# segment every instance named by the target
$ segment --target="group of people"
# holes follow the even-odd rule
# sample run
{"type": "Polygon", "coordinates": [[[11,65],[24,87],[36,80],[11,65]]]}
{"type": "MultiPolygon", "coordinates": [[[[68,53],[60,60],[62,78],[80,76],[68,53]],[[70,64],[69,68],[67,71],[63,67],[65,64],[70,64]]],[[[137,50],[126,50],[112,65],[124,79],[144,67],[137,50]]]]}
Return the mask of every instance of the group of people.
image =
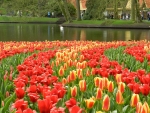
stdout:
{"type": "Polygon", "coordinates": [[[122,15],[121,13],[121,18],[119,19],[128,20],[130,19],[130,14],[128,13],[129,14],[124,13],[122,15]]]}
{"type": "Polygon", "coordinates": [[[54,17],[54,12],[50,13],[49,11],[47,15],[49,17],[54,17]]]}
{"type": "Polygon", "coordinates": [[[149,22],[150,20],[150,13],[147,13],[147,18],[149,22]]]}

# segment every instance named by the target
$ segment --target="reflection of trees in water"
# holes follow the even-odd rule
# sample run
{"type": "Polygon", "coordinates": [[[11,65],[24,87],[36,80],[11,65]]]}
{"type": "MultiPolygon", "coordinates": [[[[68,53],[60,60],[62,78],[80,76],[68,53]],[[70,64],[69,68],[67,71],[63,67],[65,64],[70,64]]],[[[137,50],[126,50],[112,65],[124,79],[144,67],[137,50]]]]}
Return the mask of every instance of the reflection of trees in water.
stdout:
{"type": "Polygon", "coordinates": [[[85,30],[81,30],[81,32],[79,36],[80,36],[80,41],[85,41],[86,39],[86,35],[85,30]]]}
{"type": "Polygon", "coordinates": [[[131,30],[131,39],[134,40],[140,40],[141,38],[141,33],[143,32],[138,32],[138,30],[131,30]]]}

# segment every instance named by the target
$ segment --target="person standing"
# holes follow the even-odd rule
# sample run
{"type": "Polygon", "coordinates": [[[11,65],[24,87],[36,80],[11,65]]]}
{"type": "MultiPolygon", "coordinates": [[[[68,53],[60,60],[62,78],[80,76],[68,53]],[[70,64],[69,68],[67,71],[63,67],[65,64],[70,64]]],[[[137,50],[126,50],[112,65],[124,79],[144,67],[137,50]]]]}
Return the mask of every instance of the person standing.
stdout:
{"type": "Polygon", "coordinates": [[[50,12],[48,12],[48,17],[50,17],[50,12]]]}

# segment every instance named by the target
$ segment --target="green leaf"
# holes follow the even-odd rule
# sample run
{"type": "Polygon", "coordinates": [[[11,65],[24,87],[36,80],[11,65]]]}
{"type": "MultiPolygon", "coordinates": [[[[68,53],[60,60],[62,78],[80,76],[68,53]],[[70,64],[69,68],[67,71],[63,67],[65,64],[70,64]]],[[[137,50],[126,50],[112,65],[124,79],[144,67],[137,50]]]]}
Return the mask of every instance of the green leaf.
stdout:
{"type": "Polygon", "coordinates": [[[129,107],[129,105],[125,105],[127,106],[123,107],[122,112],[125,113],[126,113],[126,112],[129,107]]]}
{"type": "Polygon", "coordinates": [[[117,113],[117,110],[115,110],[110,113],[117,113]]]}
{"type": "Polygon", "coordinates": [[[15,97],[15,93],[13,93],[6,102],[4,107],[2,108],[2,112],[0,112],[1,113],[6,113],[6,112],[9,108],[10,103],[12,102],[15,97]]]}
{"type": "Polygon", "coordinates": [[[4,97],[1,91],[0,94],[0,98],[3,99],[4,99],[4,97]]]}
{"type": "Polygon", "coordinates": [[[127,113],[135,113],[136,108],[131,108],[133,109],[129,109],[131,110],[127,113]]]}
{"type": "Polygon", "coordinates": [[[126,105],[128,102],[129,100],[130,102],[130,96],[132,95],[127,96],[124,100],[124,104],[126,105]]]}

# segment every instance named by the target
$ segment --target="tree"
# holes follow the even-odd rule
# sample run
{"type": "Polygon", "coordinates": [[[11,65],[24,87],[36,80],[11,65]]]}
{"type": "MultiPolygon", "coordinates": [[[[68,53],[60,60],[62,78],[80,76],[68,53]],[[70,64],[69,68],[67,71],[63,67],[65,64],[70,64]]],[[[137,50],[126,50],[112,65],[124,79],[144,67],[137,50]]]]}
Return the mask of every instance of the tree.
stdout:
{"type": "Polygon", "coordinates": [[[139,5],[139,1],[137,0],[132,0],[131,3],[131,19],[136,22],[139,23],[137,22],[142,22],[141,16],[140,13],[139,9],[140,11],[139,5]]]}
{"type": "Polygon", "coordinates": [[[77,20],[80,21],[81,20],[80,7],[80,0],[76,0],[77,12],[77,20]]]}
{"type": "Polygon", "coordinates": [[[66,0],[57,0],[57,2],[64,16],[66,21],[70,23],[72,21],[69,10],[68,9],[68,4],[66,0]]]}
{"type": "Polygon", "coordinates": [[[107,4],[107,0],[87,0],[86,4],[87,10],[85,16],[87,16],[83,18],[88,19],[99,19],[97,20],[102,19],[103,19],[105,15],[104,14],[105,9],[106,11],[107,4]]]}
{"type": "Polygon", "coordinates": [[[117,19],[118,19],[118,0],[114,0],[113,2],[114,2],[113,6],[114,4],[114,18],[117,19]]]}

